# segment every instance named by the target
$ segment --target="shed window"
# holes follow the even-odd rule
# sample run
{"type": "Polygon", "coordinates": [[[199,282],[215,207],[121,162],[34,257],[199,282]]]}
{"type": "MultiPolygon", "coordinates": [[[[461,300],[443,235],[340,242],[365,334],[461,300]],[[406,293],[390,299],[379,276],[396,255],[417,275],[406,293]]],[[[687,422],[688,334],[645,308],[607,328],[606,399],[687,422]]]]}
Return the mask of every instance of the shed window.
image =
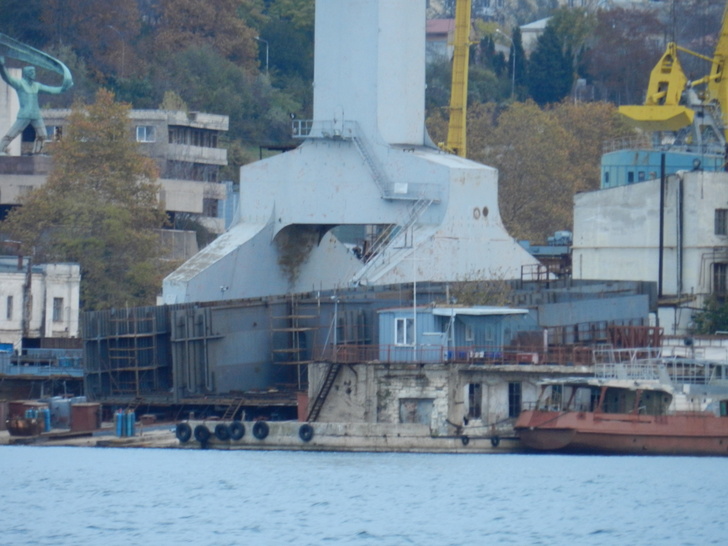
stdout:
{"type": "Polygon", "coordinates": [[[414,345],[414,318],[395,318],[395,345],[414,345]]]}
{"type": "Polygon", "coordinates": [[[13,316],[13,297],[14,296],[11,295],[7,296],[6,318],[8,320],[12,320],[13,316]]]}

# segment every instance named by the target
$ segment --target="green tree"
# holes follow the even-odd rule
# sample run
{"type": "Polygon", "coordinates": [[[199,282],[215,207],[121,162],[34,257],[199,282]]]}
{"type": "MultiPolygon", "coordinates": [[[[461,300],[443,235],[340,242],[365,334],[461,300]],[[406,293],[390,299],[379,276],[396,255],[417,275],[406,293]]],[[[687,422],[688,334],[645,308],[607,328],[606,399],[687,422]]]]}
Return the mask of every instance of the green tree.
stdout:
{"type": "MultiPolygon", "coordinates": [[[[70,70],[73,77],[74,85],[67,92],[56,95],[45,94],[42,96],[41,108],[67,108],[76,102],[81,102],[85,103],[93,100],[97,89],[97,84],[90,75],[84,60],[80,58],[70,46],[65,45],[60,47],[50,46],[46,51],[51,55],[62,61],[70,70]]],[[[38,78],[42,81],[58,81],[58,75],[49,73],[47,78],[38,78]]]]}
{"type": "Polygon", "coordinates": [[[272,88],[269,79],[255,71],[248,71],[223,57],[209,46],[188,48],[168,58],[166,79],[160,82],[159,89],[174,90],[192,110],[226,114],[230,116],[229,137],[255,143],[287,141],[291,133],[289,113],[299,113],[303,107],[286,93],[272,88]]]}
{"type": "Polygon", "coordinates": [[[706,335],[712,335],[719,331],[728,331],[728,301],[722,301],[714,297],[709,297],[706,300],[702,309],[693,315],[694,333],[706,335]]]}
{"type": "Polygon", "coordinates": [[[528,83],[529,95],[537,104],[542,105],[558,102],[569,94],[573,81],[572,59],[570,51],[564,52],[564,45],[554,25],[547,24],[543,34],[538,38],[536,47],[531,56],[529,62],[528,83]]]}
{"type": "Polygon", "coordinates": [[[313,78],[313,63],[314,59],[313,44],[313,27],[307,28],[302,28],[295,26],[290,22],[282,19],[273,19],[261,29],[261,39],[265,39],[268,43],[267,52],[265,43],[259,43],[259,60],[261,69],[265,69],[267,60],[269,70],[274,73],[273,82],[282,79],[283,82],[292,77],[306,78],[310,82],[313,78]]]}
{"type": "Polygon", "coordinates": [[[527,83],[528,63],[523,45],[522,36],[519,26],[515,26],[511,36],[513,43],[511,52],[515,51],[515,58],[509,62],[509,76],[513,78],[514,63],[515,65],[515,78],[516,98],[520,100],[525,99],[527,91],[526,88],[527,83]]]}
{"type": "Polygon", "coordinates": [[[82,307],[87,310],[153,304],[159,289],[162,273],[157,262],[158,236],[156,230],[163,225],[166,217],[158,204],[157,170],[153,160],[139,154],[136,142],[130,138],[129,105],[115,102],[111,92],[102,90],[97,93],[96,102],[85,107],[78,105],[74,108],[62,140],[55,146],[53,169],[46,184],[30,194],[20,207],[10,212],[2,227],[22,243],[26,253],[33,251],[35,262],[79,262],[82,274],[81,291],[82,307]]]}
{"type": "Polygon", "coordinates": [[[584,51],[587,40],[593,33],[596,26],[596,18],[591,10],[584,8],[558,8],[554,13],[548,24],[553,26],[562,43],[563,53],[570,52],[572,71],[574,74],[578,73],[579,64],[584,51]]]}
{"type": "Polygon", "coordinates": [[[451,71],[452,69],[450,60],[446,58],[442,58],[428,63],[426,73],[425,108],[432,116],[436,110],[448,107],[450,98],[451,78],[451,71]]]}

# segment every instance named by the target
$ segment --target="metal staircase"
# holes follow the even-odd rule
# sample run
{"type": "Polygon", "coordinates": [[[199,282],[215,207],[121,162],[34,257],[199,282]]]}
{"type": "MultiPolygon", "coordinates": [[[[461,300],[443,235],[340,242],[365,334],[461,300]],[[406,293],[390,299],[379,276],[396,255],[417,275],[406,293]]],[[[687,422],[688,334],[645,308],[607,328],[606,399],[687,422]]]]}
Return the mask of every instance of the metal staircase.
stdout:
{"type": "Polygon", "coordinates": [[[243,398],[237,398],[230,403],[222,417],[222,421],[232,420],[237,413],[240,408],[243,404],[243,398]]]}
{"type": "Polygon", "coordinates": [[[397,257],[411,250],[414,245],[414,226],[427,208],[433,203],[432,199],[423,199],[415,202],[409,212],[407,219],[402,223],[389,226],[381,232],[370,248],[370,258],[366,263],[355,275],[352,280],[352,285],[366,284],[365,281],[380,272],[386,267],[391,264],[397,263],[397,257]],[[407,233],[410,233],[410,241],[407,242],[407,233]]]}
{"type": "Polygon", "coordinates": [[[378,161],[366,138],[358,129],[352,136],[352,140],[364,159],[376,183],[380,190],[383,197],[387,198],[393,196],[393,184],[386,175],[385,171],[378,161]]]}
{"type": "Polygon", "coordinates": [[[143,403],[143,398],[141,397],[135,397],[135,398],[131,400],[127,406],[126,411],[129,412],[135,412],[139,406],[143,403]]]}
{"type": "Polygon", "coordinates": [[[312,422],[316,421],[318,418],[324,403],[334,383],[342,364],[338,363],[330,363],[323,383],[312,405],[310,406],[307,421],[312,422]]]}

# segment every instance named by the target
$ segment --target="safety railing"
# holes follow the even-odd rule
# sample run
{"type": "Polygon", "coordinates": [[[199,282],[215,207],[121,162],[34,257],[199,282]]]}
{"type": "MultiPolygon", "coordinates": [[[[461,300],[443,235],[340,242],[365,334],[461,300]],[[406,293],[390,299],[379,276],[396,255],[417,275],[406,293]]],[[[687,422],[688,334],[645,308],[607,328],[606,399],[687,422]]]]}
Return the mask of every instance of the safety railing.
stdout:
{"type": "Polygon", "coordinates": [[[477,346],[451,347],[436,345],[358,345],[341,344],[321,347],[314,351],[319,362],[354,363],[410,363],[415,364],[438,363],[451,363],[481,365],[544,365],[589,366],[594,363],[592,348],[571,346],[559,347],[550,347],[545,350],[541,347],[524,347],[512,348],[477,346]]]}

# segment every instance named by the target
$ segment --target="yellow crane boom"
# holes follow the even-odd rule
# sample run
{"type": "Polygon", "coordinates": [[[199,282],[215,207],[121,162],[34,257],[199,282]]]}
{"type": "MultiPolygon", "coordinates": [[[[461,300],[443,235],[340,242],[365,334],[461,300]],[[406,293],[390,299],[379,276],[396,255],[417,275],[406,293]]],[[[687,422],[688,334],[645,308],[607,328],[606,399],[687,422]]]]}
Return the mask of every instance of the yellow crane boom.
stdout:
{"type": "Polygon", "coordinates": [[[445,148],[449,151],[461,157],[466,157],[467,141],[467,110],[468,76],[472,0],[457,0],[455,14],[455,25],[453,43],[454,49],[452,71],[448,132],[445,148]]]}
{"type": "Polygon", "coordinates": [[[701,96],[700,104],[705,105],[717,104],[720,108],[724,135],[728,140],[728,80],[725,76],[724,72],[728,58],[728,4],[724,10],[720,35],[712,58],[697,53],[673,43],[669,43],[664,54],[651,72],[646,99],[643,105],[635,106],[621,106],[618,111],[626,116],[634,125],[649,131],[675,131],[692,124],[696,113],[691,107],[697,104],[685,104],[684,92],[702,85],[707,85],[701,96]],[[685,75],[678,59],[678,52],[683,52],[703,59],[711,63],[710,74],[690,82],[685,75]]]}

